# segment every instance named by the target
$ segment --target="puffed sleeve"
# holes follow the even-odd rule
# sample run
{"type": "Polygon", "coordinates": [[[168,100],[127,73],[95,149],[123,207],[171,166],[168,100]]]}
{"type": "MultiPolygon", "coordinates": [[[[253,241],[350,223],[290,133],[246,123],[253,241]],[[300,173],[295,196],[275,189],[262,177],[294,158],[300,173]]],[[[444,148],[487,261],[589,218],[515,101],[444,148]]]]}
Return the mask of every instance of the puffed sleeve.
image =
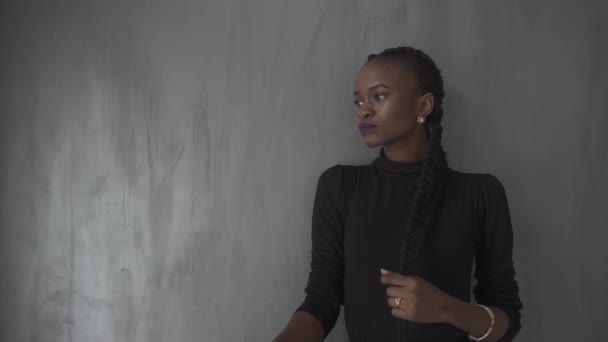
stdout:
{"type": "Polygon", "coordinates": [[[327,336],[336,323],[340,310],[340,305],[343,301],[344,264],[343,253],[344,221],[344,200],[342,192],[342,168],[337,164],[323,172],[318,180],[313,208],[311,233],[312,237],[311,266],[307,284],[305,289],[306,295],[305,299],[296,311],[305,311],[310,313],[320,321],[327,336]]]}
{"type": "Polygon", "coordinates": [[[494,176],[490,174],[484,174],[480,184],[478,201],[477,205],[480,231],[476,247],[476,263],[475,276],[478,282],[474,288],[474,293],[477,303],[502,309],[507,315],[509,319],[509,326],[505,335],[499,342],[512,341],[521,329],[520,312],[523,306],[519,297],[519,288],[515,278],[515,271],[512,257],[513,241],[513,233],[509,208],[505,190],[501,182],[494,176]]]}

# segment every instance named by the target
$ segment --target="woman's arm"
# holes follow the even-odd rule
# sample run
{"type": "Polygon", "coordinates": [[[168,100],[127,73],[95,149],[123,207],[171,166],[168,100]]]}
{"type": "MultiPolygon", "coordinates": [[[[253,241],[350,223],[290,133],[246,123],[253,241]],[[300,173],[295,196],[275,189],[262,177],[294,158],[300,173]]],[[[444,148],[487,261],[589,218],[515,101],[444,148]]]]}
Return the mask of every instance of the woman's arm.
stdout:
{"type": "MultiPolygon", "coordinates": [[[[442,291],[421,277],[405,275],[381,269],[381,283],[387,286],[388,305],[392,308],[391,314],[400,319],[423,323],[445,323],[450,324],[476,337],[481,337],[485,335],[491,325],[491,320],[487,311],[481,307],[465,302],[442,291]]],[[[497,341],[505,335],[509,325],[509,320],[504,311],[498,308],[490,308],[495,316],[495,321],[492,333],[483,341],[497,341]]]]}
{"type": "MultiPolygon", "coordinates": [[[[513,235],[507,199],[503,186],[494,176],[485,175],[480,184],[478,209],[480,230],[479,239],[476,244],[476,261],[475,276],[478,281],[474,289],[476,302],[490,308],[495,316],[495,321],[492,333],[485,341],[512,341],[520,329],[520,312],[522,305],[518,295],[519,289],[516,280],[512,257],[513,235]]],[[[392,315],[403,320],[426,323],[449,323],[475,337],[482,337],[491,325],[490,315],[483,308],[463,301],[447,294],[420,277],[404,275],[381,269],[381,282],[387,287],[386,291],[388,304],[392,309],[392,315]]]]}
{"type": "Polygon", "coordinates": [[[311,260],[311,266],[307,285],[305,289],[306,297],[289,321],[286,327],[277,338],[277,341],[322,341],[333,328],[339,315],[341,302],[343,301],[344,271],[343,239],[345,203],[342,189],[343,179],[343,168],[337,165],[323,172],[318,180],[313,209],[311,236],[312,241],[311,260]]]}
{"type": "MultiPolygon", "coordinates": [[[[512,341],[521,329],[520,312],[523,306],[519,297],[519,286],[515,279],[515,272],[512,254],[514,240],[509,207],[505,189],[500,181],[494,176],[490,174],[485,174],[480,189],[478,206],[480,233],[480,237],[476,247],[475,264],[475,277],[477,281],[474,291],[476,302],[492,308],[500,322],[495,326],[502,334],[495,334],[499,341],[512,341]]],[[[464,308],[464,312],[473,312],[473,309],[464,308]]],[[[480,308],[474,308],[474,312],[482,313],[480,308]]]]}
{"type": "Polygon", "coordinates": [[[324,340],[325,335],[320,321],[313,315],[305,311],[297,311],[291,318],[285,328],[272,342],[320,342],[324,340]]]}
{"type": "MultiPolygon", "coordinates": [[[[463,301],[452,296],[452,302],[447,311],[446,322],[462,330],[475,337],[481,337],[486,333],[491,324],[491,320],[489,315],[486,310],[480,307],[463,301]]],[[[498,341],[504,336],[507,331],[509,324],[509,319],[503,310],[495,307],[489,307],[493,312],[495,317],[495,321],[492,333],[484,341],[498,341]]]]}

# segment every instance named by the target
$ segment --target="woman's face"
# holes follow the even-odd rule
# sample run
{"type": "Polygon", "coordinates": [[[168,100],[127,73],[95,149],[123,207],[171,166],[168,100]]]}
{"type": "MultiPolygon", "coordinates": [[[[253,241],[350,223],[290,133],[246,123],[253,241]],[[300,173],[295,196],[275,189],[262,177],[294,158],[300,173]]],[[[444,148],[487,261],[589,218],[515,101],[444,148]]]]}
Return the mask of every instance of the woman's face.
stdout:
{"type": "Polygon", "coordinates": [[[354,98],[355,105],[357,109],[356,119],[365,144],[370,147],[383,146],[408,142],[417,130],[423,130],[422,125],[418,124],[416,120],[419,115],[427,116],[431,110],[425,110],[425,101],[428,102],[427,96],[421,97],[417,94],[415,75],[407,69],[403,63],[379,59],[370,61],[360,71],[356,79],[354,98]]]}

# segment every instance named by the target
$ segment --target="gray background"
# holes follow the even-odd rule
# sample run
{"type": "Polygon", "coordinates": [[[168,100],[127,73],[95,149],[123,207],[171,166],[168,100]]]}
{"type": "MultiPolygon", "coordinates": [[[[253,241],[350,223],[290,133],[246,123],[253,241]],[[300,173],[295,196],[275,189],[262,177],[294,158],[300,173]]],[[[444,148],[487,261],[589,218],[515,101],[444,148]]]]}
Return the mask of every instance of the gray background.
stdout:
{"type": "MultiPolygon", "coordinates": [[[[608,179],[608,4],[601,1],[292,1],[276,0],[252,1],[63,1],[3,3],[1,10],[0,101],[0,173],[0,341],[268,341],[282,328],[302,298],[309,265],[311,208],[317,176],[330,165],[368,163],[378,152],[364,147],[356,130],[351,100],[354,78],[366,55],[390,46],[410,44],[426,50],[443,70],[447,89],[444,141],[451,165],[458,170],[494,173],[507,188],[515,232],[515,263],[525,305],[520,341],[608,341],[607,203],[608,179]]],[[[344,325],[340,322],[329,340],[345,341],[344,325]]]]}

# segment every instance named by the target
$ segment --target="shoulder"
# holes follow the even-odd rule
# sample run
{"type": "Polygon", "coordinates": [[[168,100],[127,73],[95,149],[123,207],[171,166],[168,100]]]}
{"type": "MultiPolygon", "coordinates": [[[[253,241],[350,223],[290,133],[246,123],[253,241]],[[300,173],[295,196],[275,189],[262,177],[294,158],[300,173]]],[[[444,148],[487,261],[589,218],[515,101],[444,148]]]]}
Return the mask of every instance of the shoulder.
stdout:
{"type": "Polygon", "coordinates": [[[371,169],[371,165],[352,165],[336,164],[325,169],[320,175],[318,180],[317,191],[322,196],[331,197],[342,202],[345,207],[347,207],[354,194],[359,183],[366,177],[365,175],[370,173],[371,169]]]}
{"type": "Polygon", "coordinates": [[[328,186],[336,186],[340,185],[341,188],[346,189],[352,188],[362,175],[371,171],[372,164],[362,165],[354,165],[336,164],[325,169],[319,176],[319,183],[328,186]]]}
{"type": "Polygon", "coordinates": [[[465,200],[477,211],[484,211],[489,206],[504,205],[507,201],[506,191],[502,181],[498,177],[491,173],[485,172],[461,172],[450,169],[448,177],[448,189],[445,190],[450,192],[451,196],[465,200]]]}
{"type": "Polygon", "coordinates": [[[477,227],[475,235],[476,244],[479,243],[480,234],[490,233],[494,234],[499,231],[508,232],[510,227],[510,210],[504,186],[500,179],[492,173],[487,173],[459,172],[451,170],[451,174],[452,180],[458,180],[452,183],[458,185],[452,187],[452,198],[457,198],[466,204],[467,211],[475,221],[477,227]]]}
{"type": "Polygon", "coordinates": [[[487,173],[463,172],[454,170],[450,168],[448,178],[450,183],[460,184],[470,190],[495,192],[498,191],[504,191],[504,187],[502,182],[495,175],[491,173],[487,173]]]}

